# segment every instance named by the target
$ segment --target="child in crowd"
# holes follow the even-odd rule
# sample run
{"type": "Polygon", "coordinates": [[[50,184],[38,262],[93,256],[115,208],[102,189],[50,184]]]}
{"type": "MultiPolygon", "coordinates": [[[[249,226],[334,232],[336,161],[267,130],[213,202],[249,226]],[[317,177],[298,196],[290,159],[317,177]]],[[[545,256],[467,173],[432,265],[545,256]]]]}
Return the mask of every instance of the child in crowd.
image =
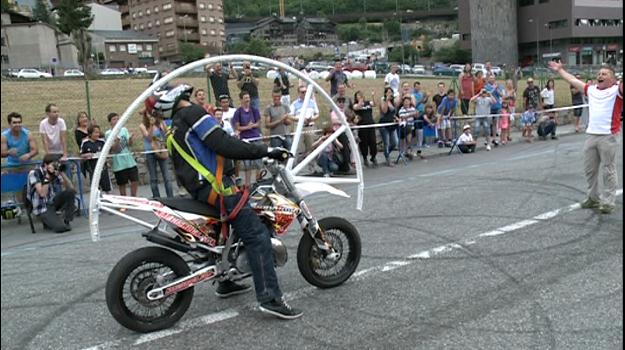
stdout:
{"type": "MultiPolygon", "coordinates": [[[[329,177],[333,175],[339,168],[339,164],[343,162],[341,151],[343,146],[336,138],[333,142],[326,147],[324,149],[319,155],[317,159],[317,163],[322,169],[325,177],[329,177]]],[[[334,131],[331,124],[323,129],[323,136],[317,140],[316,140],[312,147],[315,148],[323,143],[334,131]]]]}
{"type": "Polygon", "coordinates": [[[509,102],[507,98],[503,100],[501,112],[500,125],[501,130],[500,137],[500,144],[505,145],[508,141],[510,133],[510,117],[509,102]]]}
{"type": "Polygon", "coordinates": [[[425,109],[425,113],[423,117],[424,121],[424,137],[425,147],[428,148],[431,143],[437,138],[437,133],[436,126],[438,118],[435,113],[435,104],[432,102],[426,105],[425,109]]]}
{"type": "Polygon", "coordinates": [[[523,113],[521,119],[521,123],[523,130],[522,136],[525,137],[526,141],[531,143],[533,137],[532,133],[533,129],[533,125],[536,120],[536,114],[533,108],[530,107],[523,113]]]}
{"type": "Polygon", "coordinates": [[[412,145],[411,144],[412,128],[414,124],[414,120],[417,114],[416,108],[412,105],[412,101],[411,96],[404,96],[402,100],[402,106],[399,110],[398,114],[400,119],[399,133],[400,143],[400,158],[403,156],[407,156],[410,160],[415,156],[408,147],[412,145]]]}
{"type": "MultiPolygon", "coordinates": [[[[87,137],[82,140],[80,152],[81,158],[85,159],[84,166],[90,177],[92,179],[99,156],[105,142],[101,137],[101,128],[97,125],[90,125],[87,129],[87,137]]],[[[108,194],[111,190],[111,183],[107,166],[105,162],[101,175],[98,188],[108,194]]]]}

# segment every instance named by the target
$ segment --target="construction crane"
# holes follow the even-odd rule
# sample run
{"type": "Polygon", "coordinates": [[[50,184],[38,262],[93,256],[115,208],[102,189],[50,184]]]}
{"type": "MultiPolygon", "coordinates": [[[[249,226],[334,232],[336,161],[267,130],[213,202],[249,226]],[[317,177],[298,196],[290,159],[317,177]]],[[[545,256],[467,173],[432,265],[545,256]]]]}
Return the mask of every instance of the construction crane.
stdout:
{"type": "Polygon", "coordinates": [[[285,17],[285,0],[279,0],[279,13],[280,17],[285,17]]]}

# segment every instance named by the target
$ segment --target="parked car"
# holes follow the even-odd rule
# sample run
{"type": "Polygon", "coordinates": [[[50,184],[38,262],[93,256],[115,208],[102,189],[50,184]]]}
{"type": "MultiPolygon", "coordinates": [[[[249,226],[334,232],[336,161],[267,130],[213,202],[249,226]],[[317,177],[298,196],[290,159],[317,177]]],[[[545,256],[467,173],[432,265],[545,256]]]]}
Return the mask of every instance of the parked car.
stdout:
{"type": "Polygon", "coordinates": [[[453,70],[458,74],[462,73],[464,69],[464,65],[458,64],[452,64],[448,67],[453,70]]]}
{"type": "Polygon", "coordinates": [[[16,76],[18,78],[52,78],[53,76],[49,73],[40,71],[36,69],[20,69],[16,76]]]}
{"type": "Polygon", "coordinates": [[[498,77],[502,76],[503,72],[503,70],[498,66],[492,66],[491,69],[492,72],[498,77]]]}
{"type": "Polygon", "coordinates": [[[371,69],[367,63],[354,62],[350,64],[346,64],[343,66],[343,70],[348,72],[357,71],[364,72],[371,69]]]}
{"type": "Polygon", "coordinates": [[[390,66],[388,62],[379,60],[375,60],[377,61],[374,61],[374,67],[373,67],[377,74],[378,73],[382,73],[386,74],[386,73],[390,72],[390,66]]]}
{"type": "Polygon", "coordinates": [[[455,76],[459,74],[456,71],[451,68],[447,66],[437,66],[433,69],[432,74],[438,76],[455,76]]]}
{"type": "Polygon", "coordinates": [[[423,65],[414,65],[412,68],[412,72],[415,74],[419,74],[424,75],[426,74],[425,70],[425,66],[423,65]]]}
{"type": "Polygon", "coordinates": [[[77,69],[69,69],[64,72],[64,77],[83,77],[84,75],[85,74],[81,71],[77,69]]]}
{"type": "Polygon", "coordinates": [[[100,73],[100,75],[111,76],[119,75],[123,75],[127,74],[126,72],[120,69],[116,68],[109,68],[102,70],[100,73]]]}
{"type": "Polygon", "coordinates": [[[318,72],[327,71],[331,70],[334,67],[326,62],[312,61],[305,65],[307,69],[318,72]]]}
{"type": "Polygon", "coordinates": [[[138,67],[140,68],[135,68],[132,70],[132,74],[137,75],[148,75],[152,76],[158,73],[158,70],[145,68],[143,67],[138,67]]]}

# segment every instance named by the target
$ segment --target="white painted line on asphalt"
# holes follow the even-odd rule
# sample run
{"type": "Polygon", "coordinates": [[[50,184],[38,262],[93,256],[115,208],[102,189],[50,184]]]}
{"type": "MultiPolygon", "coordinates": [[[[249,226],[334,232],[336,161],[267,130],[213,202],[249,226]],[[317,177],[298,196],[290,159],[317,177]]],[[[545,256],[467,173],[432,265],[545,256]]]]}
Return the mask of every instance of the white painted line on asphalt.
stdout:
{"type": "Polygon", "coordinates": [[[177,329],[169,329],[142,335],[132,344],[135,345],[139,345],[148,342],[152,341],[172,335],[177,334],[183,332],[183,329],[179,328],[175,328],[177,329]]]}

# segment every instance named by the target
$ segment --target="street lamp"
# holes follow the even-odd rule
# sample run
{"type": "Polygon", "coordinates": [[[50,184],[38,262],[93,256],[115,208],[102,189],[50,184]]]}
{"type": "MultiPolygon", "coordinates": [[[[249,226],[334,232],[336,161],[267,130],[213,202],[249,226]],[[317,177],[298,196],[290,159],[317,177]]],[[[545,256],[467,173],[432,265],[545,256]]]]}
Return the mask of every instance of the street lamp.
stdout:
{"type": "Polygon", "coordinates": [[[188,17],[188,14],[185,14],[183,17],[183,29],[184,41],[186,44],[187,40],[187,36],[186,25],[186,21],[188,17]]]}
{"type": "Polygon", "coordinates": [[[538,19],[534,20],[535,19],[531,18],[527,20],[530,23],[536,22],[536,51],[537,59],[536,63],[538,64],[540,62],[539,49],[539,21],[538,19]]]}
{"type": "Polygon", "coordinates": [[[545,23],[544,25],[547,29],[549,33],[550,49],[550,53],[553,53],[552,38],[552,33],[551,29],[552,29],[550,24],[549,23],[545,23]]]}

